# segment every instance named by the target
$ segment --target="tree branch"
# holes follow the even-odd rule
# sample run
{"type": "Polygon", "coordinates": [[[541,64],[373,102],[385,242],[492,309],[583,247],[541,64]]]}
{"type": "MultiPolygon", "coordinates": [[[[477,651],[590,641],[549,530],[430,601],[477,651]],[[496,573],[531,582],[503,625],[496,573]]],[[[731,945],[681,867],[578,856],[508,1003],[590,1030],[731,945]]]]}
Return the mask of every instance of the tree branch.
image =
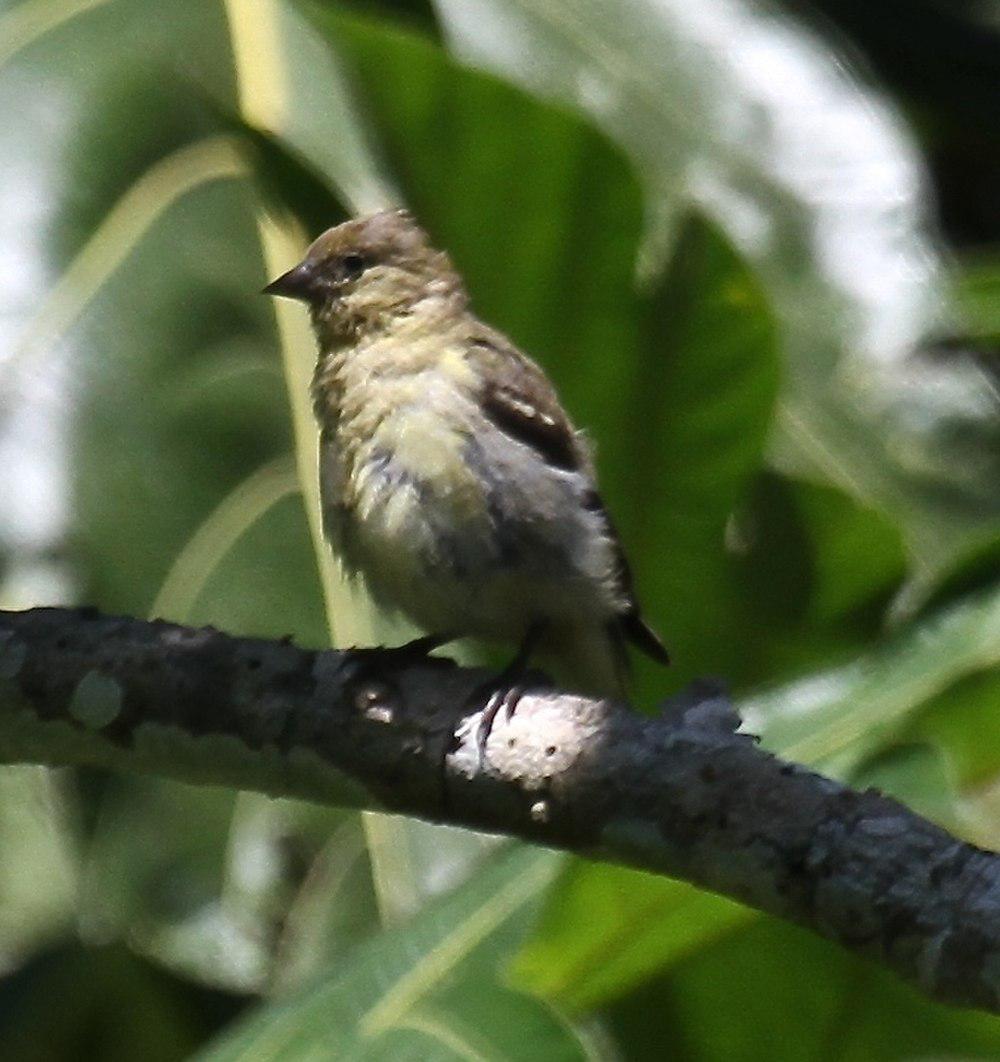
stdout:
{"type": "Polygon", "coordinates": [[[322,801],[385,809],[442,822],[520,836],[528,840],[681,878],[797,923],[893,968],[935,998],[1000,1013],[1000,856],[973,847],[874,791],[859,793],[759,749],[753,738],[735,732],[739,721],[725,696],[708,688],[677,698],[655,719],[618,705],[559,692],[528,694],[510,722],[498,717],[480,765],[476,739],[479,712],[468,707],[487,673],[442,661],[408,661],[385,650],[309,652],[287,643],[235,638],[216,631],[104,616],[93,610],[38,609],[0,615],[0,761],[103,765],[322,801]]]}

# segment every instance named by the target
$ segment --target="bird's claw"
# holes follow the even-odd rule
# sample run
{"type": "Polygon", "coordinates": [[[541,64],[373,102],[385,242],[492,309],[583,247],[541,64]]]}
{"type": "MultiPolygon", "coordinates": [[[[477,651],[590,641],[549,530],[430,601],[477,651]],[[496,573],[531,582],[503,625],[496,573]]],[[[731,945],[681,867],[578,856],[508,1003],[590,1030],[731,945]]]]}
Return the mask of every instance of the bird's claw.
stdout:
{"type": "Polygon", "coordinates": [[[421,636],[399,646],[384,646],[355,648],[348,653],[346,660],[347,677],[354,686],[370,681],[381,682],[392,673],[413,665],[424,664],[446,667],[456,667],[455,662],[448,657],[435,657],[428,655],[435,649],[454,639],[449,634],[421,636]]]}
{"type": "Polygon", "coordinates": [[[511,722],[522,699],[530,690],[549,687],[551,683],[543,673],[536,671],[522,673],[511,681],[511,676],[502,675],[495,681],[477,691],[476,702],[486,693],[488,698],[481,712],[476,734],[476,741],[480,769],[485,765],[487,744],[497,718],[502,713],[505,725],[511,722]]]}

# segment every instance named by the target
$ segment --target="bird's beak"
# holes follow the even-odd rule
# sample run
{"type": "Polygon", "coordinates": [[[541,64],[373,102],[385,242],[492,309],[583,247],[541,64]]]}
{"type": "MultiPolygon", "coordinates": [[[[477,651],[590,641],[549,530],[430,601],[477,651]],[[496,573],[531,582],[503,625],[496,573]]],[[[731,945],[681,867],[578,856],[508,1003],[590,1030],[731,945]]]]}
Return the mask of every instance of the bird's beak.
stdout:
{"type": "Polygon", "coordinates": [[[322,286],[311,263],[304,261],[279,277],[264,288],[262,293],[294,299],[307,302],[316,301],[322,294],[322,286]]]}

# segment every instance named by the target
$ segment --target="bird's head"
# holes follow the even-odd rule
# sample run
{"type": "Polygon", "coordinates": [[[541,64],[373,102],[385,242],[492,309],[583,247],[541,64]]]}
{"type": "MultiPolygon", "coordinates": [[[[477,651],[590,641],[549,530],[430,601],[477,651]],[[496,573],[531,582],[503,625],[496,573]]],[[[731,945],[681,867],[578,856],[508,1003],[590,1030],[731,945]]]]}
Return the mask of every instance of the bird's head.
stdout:
{"type": "Polygon", "coordinates": [[[391,210],[357,218],[328,229],[313,242],[300,263],[268,285],[263,292],[306,302],[321,341],[341,341],[355,339],[366,331],[382,328],[426,300],[464,299],[461,283],[447,256],[430,246],[427,236],[406,210],[391,210]]]}

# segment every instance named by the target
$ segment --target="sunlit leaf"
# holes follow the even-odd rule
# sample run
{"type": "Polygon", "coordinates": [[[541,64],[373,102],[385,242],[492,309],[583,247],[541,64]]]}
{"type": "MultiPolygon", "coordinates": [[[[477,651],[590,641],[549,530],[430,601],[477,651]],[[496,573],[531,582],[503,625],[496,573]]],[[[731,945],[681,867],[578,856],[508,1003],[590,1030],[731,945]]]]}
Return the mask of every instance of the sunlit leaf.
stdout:
{"type": "Polygon", "coordinates": [[[61,935],[73,920],[78,876],[72,797],[56,773],[39,765],[7,766],[0,773],[0,840],[5,856],[0,866],[0,963],[4,968],[17,965],[25,954],[61,935]]]}
{"type": "Polygon", "coordinates": [[[224,1059],[287,1060],[355,1054],[370,1058],[582,1058],[588,1055],[581,1037],[542,1004],[497,982],[499,963],[519,938],[559,860],[550,853],[518,847],[489,864],[446,899],[427,908],[404,928],[377,936],[311,986],[259,1009],[201,1057],[219,1062],[224,1059]]]}
{"type": "Polygon", "coordinates": [[[540,925],[515,960],[511,970],[516,983],[573,1010],[589,1009],[621,994],[672,963],[676,963],[757,916],[740,905],[682,883],[620,867],[595,865],[576,860],[565,870],[547,896],[540,925]]]}
{"type": "Polygon", "coordinates": [[[849,73],[846,63],[793,20],[753,4],[711,0],[694,10],[680,0],[572,3],[562,0],[437,0],[446,35],[457,56],[588,113],[634,157],[645,181],[654,254],[677,217],[692,201],[707,209],[760,267],[778,298],[789,361],[777,450],[783,464],[823,478],[886,510],[903,525],[926,579],[1000,519],[996,491],[999,409],[976,365],[965,363],[921,363],[910,355],[940,315],[939,273],[932,248],[922,173],[913,146],[888,104],[849,73]]]}
{"type": "Polygon", "coordinates": [[[910,629],[900,631],[882,647],[843,668],[815,674],[796,683],[745,700],[740,707],[746,729],[761,736],[766,745],[795,760],[815,763],[837,756],[843,766],[872,750],[894,733],[925,704],[962,677],[1000,665],[1000,591],[992,589],[913,623],[910,629]]]}
{"type": "Polygon", "coordinates": [[[1000,667],[992,666],[967,674],[927,701],[904,731],[903,738],[929,742],[945,750],[959,786],[966,790],[972,790],[989,783],[1000,774],[1000,712],[996,709],[1000,701],[1000,667]]]}
{"type": "Polygon", "coordinates": [[[390,206],[396,196],[376,160],[374,141],[363,124],[336,54],[288,0],[224,0],[230,26],[238,84],[240,113],[245,121],[295,152],[354,213],[364,213],[390,206]]]}

